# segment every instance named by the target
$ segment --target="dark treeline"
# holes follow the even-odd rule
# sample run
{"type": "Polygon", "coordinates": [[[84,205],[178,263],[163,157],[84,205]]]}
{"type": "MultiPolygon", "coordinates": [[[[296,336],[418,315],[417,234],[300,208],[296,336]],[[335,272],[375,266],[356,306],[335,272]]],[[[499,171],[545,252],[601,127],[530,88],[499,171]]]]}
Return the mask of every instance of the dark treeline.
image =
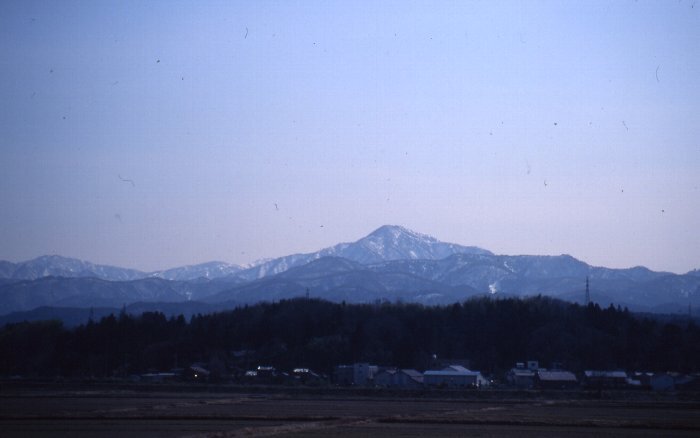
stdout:
{"type": "Polygon", "coordinates": [[[198,362],[206,362],[213,372],[230,373],[259,365],[271,365],[281,369],[304,367],[328,373],[334,365],[361,361],[382,365],[421,369],[429,368],[433,354],[440,358],[470,359],[472,368],[487,372],[499,373],[513,366],[516,361],[539,360],[543,366],[558,361],[571,370],[606,369],[695,372],[700,369],[700,329],[692,322],[661,322],[651,318],[638,317],[623,309],[611,307],[603,309],[596,305],[582,306],[541,297],[522,300],[480,298],[449,306],[431,307],[411,304],[347,305],[312,299],[298,299],[248,306],[222,313],[194,316],[188,322],[183,316],[168,319],[162,313],[148,313],[135,317],[123,313],[68,330],[56,321],[10,324],[0,330],[0,375],[94,377],[121,376],[152,371],[164,371],[198,362]]]}

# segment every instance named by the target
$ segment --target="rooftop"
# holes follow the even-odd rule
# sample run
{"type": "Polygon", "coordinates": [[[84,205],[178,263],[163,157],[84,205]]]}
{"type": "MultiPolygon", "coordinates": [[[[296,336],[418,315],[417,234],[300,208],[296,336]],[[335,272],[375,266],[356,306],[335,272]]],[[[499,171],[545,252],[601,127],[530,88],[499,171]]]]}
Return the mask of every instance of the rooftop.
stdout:
{"type": "Polygon", "coordinates": [[[574,374],[568,371],[540,371],[538,374],[538,378],[543,381],[563,381],[576,382],[577,380],[574,374]]]}

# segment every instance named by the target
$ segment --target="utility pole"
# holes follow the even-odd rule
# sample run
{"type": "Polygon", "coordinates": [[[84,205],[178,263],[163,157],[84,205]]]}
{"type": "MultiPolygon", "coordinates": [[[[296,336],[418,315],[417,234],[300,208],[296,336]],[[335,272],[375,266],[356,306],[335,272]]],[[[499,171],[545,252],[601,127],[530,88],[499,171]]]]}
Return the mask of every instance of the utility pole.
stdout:
{"type": "Polygon", "coordinates": [[[589,278],[587,275],[586,279],[585,298],[585,303],[587,307],[590,303],[590,299],[589,282],[589,278]]]}

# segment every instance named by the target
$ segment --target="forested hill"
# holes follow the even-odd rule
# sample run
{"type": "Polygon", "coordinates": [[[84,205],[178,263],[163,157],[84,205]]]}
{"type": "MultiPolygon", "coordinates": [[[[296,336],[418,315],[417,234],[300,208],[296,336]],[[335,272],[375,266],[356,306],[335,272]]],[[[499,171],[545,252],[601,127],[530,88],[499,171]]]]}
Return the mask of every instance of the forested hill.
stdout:
{"type": "Polygon", "coordinates": [[[692,372],[700,370],[700,327],[689,321],[667,322],[635,315],[621,308],[571,304],[545,297],[526,299],[499,299],[479,298],[448,306],[428,307],[415,304],[340,304],[314,299],[298,299],[242,307],[232,311],[192,317],[189,322],[183,317],[167,319],[162,313],[145,313],[137,318],[124,313],[67,330],[59,322],[11,323],[0,330],[0,375],[45,376],[122,376],[149,371],[164,371],[202,361],[223,373],[231,373],[262,364],[284,369],[306,367],[329,373],[334,365],[362,361],[382,365],[421,369],[429,368],[431,357],[470,359],[472,368],[487,372],[502,372],[518,361],[533,359],[545,366],[557,361],[575,372],[585,369],[613,369],[692,372]]]}

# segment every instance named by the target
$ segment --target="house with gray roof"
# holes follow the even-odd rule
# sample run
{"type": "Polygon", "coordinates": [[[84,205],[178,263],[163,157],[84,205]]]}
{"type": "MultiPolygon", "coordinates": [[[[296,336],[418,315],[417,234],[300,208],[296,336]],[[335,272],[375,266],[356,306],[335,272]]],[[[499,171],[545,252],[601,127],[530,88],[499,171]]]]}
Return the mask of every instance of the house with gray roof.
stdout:
{"type": "Polygon", "coordinates": [[[385,369],[374,375],[374,384],[377,386],[391,388],[422,388],[424,380],[423,374],[413,369],[385,369]]]}
{"type": "Polygon", "coordinates": [[[520,362],[506,374],[506,380],[509,385],[514,386],[520,389],[530,389],[534,387],[537,368],[528,367],[526,368],[524,363],[520,362]]]}
{"type": "Polygon", "coordinates": [[[545,389],[572,389],[578,386],[578,381],[575,375],[571,372],[563,370],[554,370],[550,371],[539,369],[535,376],[535,385],[540,388],[545,389]]]}
{"type": "Polygon", "coordinates": [[[488,386],[489,381],[482,376],[480,372],[476,371],[472,371],[460,365],[452,365],[439,370],[432,370],[426,371],[423,375],[423,379],[425,386],[442,387],[447,387],[451,388],[460,387],[477,387],[488,386]]]}
{"type": "Polygon", "coordinates": [[[626,372],[617,370],[612,371],[606,370],[584,370],[583,381],[584,385],[589,388],[623,388],[629,386],[628,377],[626,372]]]}

